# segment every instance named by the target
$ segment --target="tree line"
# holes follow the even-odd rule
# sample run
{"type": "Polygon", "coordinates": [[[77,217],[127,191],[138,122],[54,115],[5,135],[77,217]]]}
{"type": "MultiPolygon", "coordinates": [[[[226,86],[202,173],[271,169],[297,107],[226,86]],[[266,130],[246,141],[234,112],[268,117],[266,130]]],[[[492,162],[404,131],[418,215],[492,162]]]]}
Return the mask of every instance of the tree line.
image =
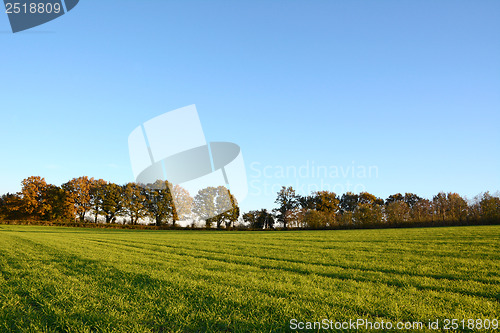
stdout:
{"type": "Polygon", "coordinates": [[[238,203],[228,189],[222,186],[202,188],[193,198],[183,187],[159,180],[152,184],[129,183],[122,185],[84,176],[72,179],[59,187],[45,182],[44,178],[33,176],[23,180],[21,192],[0,196],[0,220],[71,221],[112,224],[119,221],[123,224],[135,225],[147,223],[157,226],[176,226],[179,220],[200,222],[207,228],[234,228],[238,221],[238,228],[263,229],[292,228],[309,229],[326,229],[455,225],[500,224],[500,197],[487,192],[477,196],[472,200],[467,200],[456,193],[439,193],[430,200],[411,193],[389,195],[385,200],[367,192],[357,194],[350,192],[340,195],[327,191],[318,191],[305,196],[296,194],[294,188],[283,186],[278,193],[275,202],[278,207],[270,211],[266,209],[252,210],[241,215],[238,203]]]}
{"type": "Polygon", "coordinates": [[[43,177],[33,176],[23,180],[21,191],[14,194],[8,193],[0,197],[0,219],[10,220],[65,221],[116,223],[119,217],[123,224],[151,223],[157,226],[168,225],[175,226],[178,220],[194,219],[204,221],[206,227],[211,227],[213,223],[218,229],[223,225],[232,227],[240,214],[237,201],[227,188],[222,186],[203,188],[192,198],[188,191],[178,185],[174,185],[166,181],[159,180],[151,184],[128,183],[124,185],[119,185],[100,179],[90,178],[86,176],[75,178],[60,186],[48,184],[43,177]]]}
{"type": "Polygon", "coordinates": [[[258,229],[279,227],[288,228],[321,229],[391,227],[432,226],[489,224],[500,224],[500,199],[498,195],[494,196],[487,192],[477,196],[471,201],[466,200],[456,193],[439,193],[430,200],[411,193],[389,195],[385,200],[367,192],[356,194],[349,192],[345,193],[340,196],[335,193],[327,191],[318,191],[306,196],[297,195],[292,187],[282,187],[278,194],[275,203],[279,206],[270,212],[264,209],[247,212],[243,216],[244,220],[248,222],[252,228],[258,229]]]}

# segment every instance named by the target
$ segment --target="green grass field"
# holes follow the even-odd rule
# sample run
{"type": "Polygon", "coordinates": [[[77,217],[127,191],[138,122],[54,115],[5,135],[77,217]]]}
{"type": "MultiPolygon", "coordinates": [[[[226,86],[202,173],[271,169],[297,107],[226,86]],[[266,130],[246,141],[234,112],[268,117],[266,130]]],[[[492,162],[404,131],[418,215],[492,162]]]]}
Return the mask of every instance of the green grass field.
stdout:
{"type": "MultiPolygon", "coordinates": [[[[500,319],[500,226],[446,228],[327,231],[251,232],[183,231],[137,231],[0,225],[0,332],[275,332],[290,331],[290,320],[310,322],[326,319],[340,322],[362,318],[377,321],[399,322],[439,320],[441,328],[445,319],[500,319]]],[[[435,332],[439,330],[424,329],[418,331],[435,332]]]]}

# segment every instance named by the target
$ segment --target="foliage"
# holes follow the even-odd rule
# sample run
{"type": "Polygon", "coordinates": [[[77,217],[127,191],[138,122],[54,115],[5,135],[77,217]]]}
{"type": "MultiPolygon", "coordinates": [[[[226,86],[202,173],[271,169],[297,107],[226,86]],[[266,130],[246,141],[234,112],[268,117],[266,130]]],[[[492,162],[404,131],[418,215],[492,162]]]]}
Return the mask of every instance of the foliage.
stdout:
{"type": "Polygon", "coordinates": [[[95,179],[84,176],[82,177],[74,178],[61,186],[65,190],[68,203],[73,206],[73,213],[77,215],[82,223],[83,222],[87,213],[91,210],[93,205],[91,193],[95,179]]]}
{"type": "Polygon", "coordinates": [[[342,213],[349,212],[354,212],[358,204],[359,197],[360,196],[351,192],[346,192],[348,193],[343,194],[340,200],[340,209],[342,213]]]}
{"type": "Polygon", "coordinates": [[[240,210],[236,199],[228,189],[227,191],[227,195],[222,196],[218,196],[217,200],[219,201],[219,207],[230,207],[221,214],[220,214],[215,218],[221,220],[225,224],[226,228],[234,227],[234,223],[237,221],[240,214],[240,210]]]}
{"type": "Polygon", "coordinates": [[[251,229],[273,229],[275,221],[274,220],[274,216],[265,209],[257,210],[247,212],[247,213],[243,214],[243,218],[246,223],[248,223],[251,229]]]}
{"type": "Polygon", "coordinates": [[[138,184],[134,183],[127,183],[123,188],[124,207],[124,211],[130,218],[130,223],[134,225],[138,223],[139,219],[146,217],[148,213],[146,201],[147,195],[146,189],[138,184]]]}
{"type": "MultiPolygon", "coordinates": [[[[439,193],[430,201],[412,193],[390,195],[385,201],[367,192],[356,194],[349,192],[343,194],[340,198],[333,192],[323,191],[314,192],[308,196],[297,196],[291,187],[287,188],[283,187],[278,193],[276,201],[280,206],[275,210],[278,214],[278,220],[284,227],[316,229],[321,228],[363,228],[386,227],[429,226],[483,224],[500,224],[500,196],[491,196],[488,192],[476,198],[475,202],[469,203],[457,193],[439,193]]],[[[254,212],[245,218],[251,223],[255,223],[254,212]]]]}
{"type": "Polygon", "coordinates": [[[405,223],[410,221],[410,212],[411,214],[410,208],[406,202],[402,200],[386,201],[388,202],[385,208],[387,223],[390,225],[396,225],[405,223]]]}
{"type": "Polygon", "coordinates": [[[491,222],[499,221],[500,217],[500,198],[497,196],[491,196],[488,191],[481,196],[479,203],[481,218],[491,222]]]}
{"type": "Polygon", "coordinates": [[[375,225],[383,222],[383,217],[382,206],[374,203],[372,204],[364,202],[358,204],[353,214],[353,224],[364,227],[369,226],[375,225]]]}
{"type": "Polygon", "coordinates": [[[1,196],[0,201],[0,216],[1,218],[9,220],[23,219],[28,215],[24,209],[25,206],[20,195],[8,193],[1,196]]]}
{"type": "Polygon", "coordinates": [[[304,227],[310,229],[323,229],[331,227],[335,227],[337,222],[336,214],[332,211],[326,210],[327,211],[317,210],[309,210],[305,212],[303,219],[304,219],[304,227]]]}
{"type": "Polygon", "coordinates": [[[121,215],[125,213],[125,197],[123,191],[123,187],[113,183],[108,183],[103,186],[101,191],[99,193],[101,196],[101,207],[100,209],[105,218],[105,223],[110,223],[114,221],[116,217],[121,215]]]}
{"type": "Polygon", "coordinates": [[[277,217],[278,221],[282,223],[284,228],[286,229],[288,224],[289,218],[295,214],[291,211],[299,206],[298,197],[295,192],[295,191],[291,186],[287,187],[283,186],[277,195],[275,202],[279,207],[274,211],[277,213],[277,217]]]}
{"type": "MultiPolygon", "coordinates": [[[[224,225],[227,229],[233,228],[240,217],[240,211],[236,199],[225,186],[205,188],[198,192],[194,199],[181,187],[162,180],[148,185],[132,183],[122,186],[99,179],[84,177],[74,178],[60,187],[47,183],[42,177],[34,176],[22,180],[22,190],[18,193],[1,195],[0,200],[0,220],[56,221],[68,221],[77,217],[81,223],[98,221],[99,216],[103,216],[107,224],[115,222],[117,217],[126,216],[132,225],[152,221],[159,227],[163,225],[175,226],[178,219],[192,219],[192,226],[201,219],[205,222],[206,227],[211,228],[213,224],[218,228],[224,225]]],[[[327,191],[318,191],[306,196],[297,195],[292,187],[283,186],[277,194],[276,202],[278,206],[272,214],[264,210],[251,211],[243,215],[243,220],[253,229],[273,229],[277,222],[279,227],[320,229],[329,228],[368,228],[500,224],[500,197],[498,193],[493,195],[486,192],[469,201],[456,193],[439,193],[429,200],[412,193],[397,193],[389,196],[385,201],[368,192],[356,194],[349,192],[345,193],[340,197],[335,193],[327,191]]]]}
{"type": "Polygon", "coordinates": [[[47,202],[46,194],[46,190],[48,185],[45,180],[45,179],[38,176],[33,176],[23,180],[22,182],[21,199],[22,197],[23,208],[26,214],[38,219],[43,218],[46,213],[50,208],[47,202]]]}
{"type": "Polygon", "coordinates": [[[188,218],[191,216],[193,205],[193,199],[190,195],[188,191],[179,185],[175,185],[172,189],[172,195],[174,200],[176,212],[177,212],[179,219],[183,220],[188,218]]]}
{"type": "Polygon", "coordinates": [[[147,210],[147,215],[155,221],[156,226],[160,226],[167,221],[171,220],[174,226],[178,218],[176,209],[171,191],[172,185],[167,181],[158,180],[153,184],[149,184],[146,186],[145,199],[145,207],[147,210]]]}
{"type": "Polygon", "coordinates": [[[226,187],[222,186],[217,187],[209,187],[199,190],[197,194],[194,198],[194,203],[193,210],[200,218],[206,222],[206,226],[210,227],[212,223],[216,223],[216,228],[220,228],[223,222],[228,226],[236,221],[239,215],[239,208],[235,198],[226,187]]]}
{"type": "Polygon", "coordinates": [[[103,205],[103,201],[105,200],[104,192],[106,187],[108,183],[102,179],[91,179],[91,185],[89,193],[90,195],[90,199],[94,215],[94,223],[98,223],[98,216],[106,214],[102,210],[103,205]]]}
{"type": "Polygon", "coordinates": [[[72,212],[72,208],[67,199],[66,192],[61,188],[55,185],[49,184],[45,189],[45,193],[44,193],[47,209],[44,215],[44,220],[50,221],[57,220],[70,220],[74,218],[72,212]]]}

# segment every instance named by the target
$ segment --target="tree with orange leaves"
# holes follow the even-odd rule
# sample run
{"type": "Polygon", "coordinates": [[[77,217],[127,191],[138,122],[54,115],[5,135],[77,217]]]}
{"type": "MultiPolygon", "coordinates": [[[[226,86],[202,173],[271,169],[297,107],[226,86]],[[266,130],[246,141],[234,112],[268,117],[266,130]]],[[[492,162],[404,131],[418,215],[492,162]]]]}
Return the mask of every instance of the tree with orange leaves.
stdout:
{"type": "Polygon", "coordinates": [[[72,205],[73,211],[78,217],[80,220],[80,222],[84,222],[86,213],[92,209],[92,202],[91,191],[93,186],[94,178],[89,178],[86,176],[82,176],[84,177],[74,178],[61,186],[65,190],[68,203],[72,205]]]}

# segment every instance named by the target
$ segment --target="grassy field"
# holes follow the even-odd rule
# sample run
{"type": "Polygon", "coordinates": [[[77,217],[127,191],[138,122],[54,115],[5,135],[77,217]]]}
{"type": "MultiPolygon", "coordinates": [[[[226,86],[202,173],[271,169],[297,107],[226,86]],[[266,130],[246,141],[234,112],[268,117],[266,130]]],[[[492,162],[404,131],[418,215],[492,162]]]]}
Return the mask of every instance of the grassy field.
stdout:
{"type": "Polygon", "coordinates": [[[394,326],[397,322],[438,320],[442,329],[444,319],[500,318],[500,230],[499,226],[384,230],[258,232],[174,231],[136,231],[0,225],[0,332],[275,332],[290,331],[290,321],[311,322],[325,319],[342,322],[364,318],[373,322],[390,321],[394,326]]]}

